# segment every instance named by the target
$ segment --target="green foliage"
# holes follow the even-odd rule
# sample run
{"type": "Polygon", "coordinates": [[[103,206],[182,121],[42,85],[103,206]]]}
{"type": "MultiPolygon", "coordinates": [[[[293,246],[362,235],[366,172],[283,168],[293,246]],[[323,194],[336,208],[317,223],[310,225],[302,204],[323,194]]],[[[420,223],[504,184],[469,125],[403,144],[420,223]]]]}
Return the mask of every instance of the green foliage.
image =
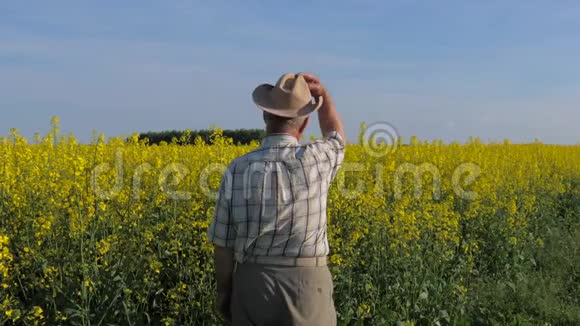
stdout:
{"type": "MultiPolygon", "coordinates": [[[[348,145],[345,163],[365,162],[366,170],[353,173],[343,167],[328,194],[328,234],[338,320],[343,325],[580,325],[580,171],[575,163],[580,161],[580,148],[545,145],[483,145],[474,140],[470,145],[430,143],[413,138],[411,146],[403,147],[383,158],[371,157],[362,146],[348,145]],[[434,199],[428,190],[424,196],[412,196],[413,184],[404,179],[401,199],[393,195],[393,179],[399,167],[409,162],[436,164],[443,174],[442,198],[434,199]],[[467,188],[480,193],[476,199],[467,201],[456,197],[450,178],[458,163],[477,162],[482,168],[481,178],[467,188]],[[361,181],[361,192],[352,197],[343,191],[356,188],[361,181]]],[[[207,139],[187,131],[152,146],[134,134],[124,141],[95,134],[90,145],[79,144],[72,136],[61,136],[55,120],[52,131],[33,146],[14,129],[8,137],[0,137],[0,325],[221,325],[215,310],[215,287],[212,246],[205,235],[215,209],[215,199],[206,192],[219,186],[221,177],[220,167],[257,146],[232,146],[232,140],[219,128],[212,129],[207,139]],[[116,196],[100,196],[120,184],[116,196]],[[94,174],[97,166],[105,167],[98,179],[94,174]],[[196,146],[178,146],[192,141],[196,146]]]]}
{"type": "MultiPolygon", "coordinates": [[[[191,144],[195,144],[198,137],[207,144],[213,144],[212,139],[212,134],[216,128],[210,128],[212,129],[196,130],[190,130],[180,131],[174,130],[168,131],[154,132],[152,131],[139,134],[139,140],[147,139],[150,144],[172,143],[184,145],[191,144]]],[[[265,135],[265,131],[262,129],[238,129],[234,130],[223,130],[223,136],[232,139],[233,144],[243,145],[247,145],[253,142],[259,142],[265,135]]]]}
{"type": "MultiPolygon", "coordinates": [[[[339,312],[339,324],[346,325],[580,325],[580,223],[580,182],[570,185],[572,190],[556,198],[545,197],[530,228],[536,236],[544,237],[541,245],[523,244],[515,248],[494,248],[499,242],[506,242],[495,237],[501,232],[501,225],[491,220],[485,233],[478,235],[489,241],[495,241],[481,253],[479,260],[470,261],[458,253],[451,257],[434,245],[434,238],[425,237],[416,242],[410,251],[397,253],[386,249],[386,245],[394,240],[388,236],[389,230],[375,218],[362,218],[370,231],[362,241],[357,242],[358,247],[340,252],[342,259],[353,263],[332,267],[336,288],[335,303],[339,312]]],[[[338,239],[354,231],[355,221],[351,230],[346,222],[336,231],[338,239]]],[[[477,224],[463,226],[465,234],[476,233],[477,224]]]]}

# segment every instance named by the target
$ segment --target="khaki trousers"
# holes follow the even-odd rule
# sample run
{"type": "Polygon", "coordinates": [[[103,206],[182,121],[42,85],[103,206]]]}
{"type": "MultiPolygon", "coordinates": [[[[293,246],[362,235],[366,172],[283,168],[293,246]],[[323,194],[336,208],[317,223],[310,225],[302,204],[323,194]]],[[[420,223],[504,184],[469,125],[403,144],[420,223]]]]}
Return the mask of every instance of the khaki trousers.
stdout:
{"type": "Polygon", "coordinates": [[[253,325],[257,326],[268,325],[282,326],[289,325],[320,326],[333,326],[337,323],[333,297],[333,288],[332,277],[329,270],[326,266],[316,267],[295,267],[245,263],[237,264],[233,279],[232,307],[232,326],[240,326],[253,325]]]}

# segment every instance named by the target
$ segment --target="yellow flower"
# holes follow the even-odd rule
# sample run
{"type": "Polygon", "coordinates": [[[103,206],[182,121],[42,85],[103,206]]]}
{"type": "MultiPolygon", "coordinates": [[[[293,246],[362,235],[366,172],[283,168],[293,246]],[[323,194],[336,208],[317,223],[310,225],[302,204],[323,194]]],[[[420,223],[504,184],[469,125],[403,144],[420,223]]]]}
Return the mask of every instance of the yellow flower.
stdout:
{"type": "Polygon", "coordinates": [[[38,306],[34,306],[32,309],[32,316],[33,316],[38,319],[42,319],[43,317],[43,310],[42,308],[38,306]]]}
{"type": "Polygon", "coordinates": [[[104,239],[97,242],[97,250],[98,252],[101,256],[104,255],[110,250],[111,246],[109,242],[106,240],[104,239]]]}
{"type": "MultiPolygon", "coordinates": [[[[110,306],[110,311],[132,310],[143,316],[142,306],[162,309],[165,319],[154,321],[158,324],[174,324],[195,318],[207,317],[211,310],[209,296],[201,300],[193,297],[212,287],[212,245],[205,235],[215,211],[215,200],[206,195],[205,188],[215,190],[220,184],[220,172],[209,175],[202,190],[200,179],[210,164],[227,164],[237,157],[258,147],[259,143],[237,146],[218,129],[211,130],[212,147],[199,137],[193,145],[181,146],[192,134],[176,137],[175,142],[149,146],[134,133],[128,139],[95,134],[91,144],[82,144],[72,136],[61,135],[56,118],[50,133],[30,143],[14,129],[5,137],[0,137],[0,210],[3,219],[0,228],[0,318],[8,324],[63,324],[67,303],[52,310],[55,296],[78,300],[80,304],[110,306]],[[25,299],[33,293],[45,293],[46,300],[31,308],[25,299]],[[163,173],[169,165],[183,167],[181,178],[163,173]],[[175,200],[170,194],[170,190],[191,193],[187,200],[175,200]],[[69,280],[84,274],[80,287],[68,286],[69,280]],[[97,286],[102,297],[87,300],[86,293],[95,293],[97,286]],[[117,300],[118,289],[122,289],[124,300],[117,300]],[[41,307],[51,307],[51,313],[45,314],[41,307]],[[34,272],[43,267],[41,275],[34,272]]],[[[428,142],[413,137],[409,143],[382,157],[371,156],[363,145],[347,144],[344,163],[353,163],[361,169],[347,172],[344,165],[328,193],[327,217],[330,258],[337,286],[337,296],[359,292],[358,277],[381,277],[365,273],[381,273],[385,257],[395,258],[392,262],[430,264],[420,255],[435,253],[438,264],[464,262],[458,272],[476,278],[477,262],[496,259],[488,256],[497,249],[514,252],[527,246],[535,250],[543,248],[545,234],[534,234],[538,222],[550,215],[538,210],[547,207],[558,213],[561,206],[560,199],[579,195],[575,180],[580,180],[580,146],[558,146],[538,144],[513,144],[509,141],[487,145],[475,138],[464,144],[444,144],[440,141],[428,142]],[[345,292],[344,279],[353,280],[345,292]],[[353,278],[340,274],[355,270],[353,278]]],[[[367,319],[380,306],[370,298],[377,293],[371,282],[352,302],[354,318],[367,319]]],[[[448,298],[462,302],[467,300],[469,279],[450,279],[448,298]]],[[[401,316],[403,325],[413,325],[408,316],[401,316]]],[[[105,317],[103,324],[113,322],[105,317]]]]}

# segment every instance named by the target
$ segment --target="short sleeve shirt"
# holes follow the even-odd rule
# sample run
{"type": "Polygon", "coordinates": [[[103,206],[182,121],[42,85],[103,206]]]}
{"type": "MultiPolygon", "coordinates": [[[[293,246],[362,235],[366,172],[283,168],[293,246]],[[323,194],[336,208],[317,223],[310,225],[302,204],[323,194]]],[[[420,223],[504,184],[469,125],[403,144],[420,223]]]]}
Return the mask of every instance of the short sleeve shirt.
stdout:
{"type": "Polygon", "coordinates": [[[311,257],[326,256],[329,252],[327,233],[327,198],[330,185],[344,159],[345,142],[337,132],[332,131],[322,139],[306,144],[300,144],[295,137],[287,134],[273,134],[264,138],[259,148],[234,160],[223,175],[218,195],[214,217],[207,234],[210,241],[216,245],[234,249],[236,260],[243,262],[247,256],[272,256],[311,257]]]}

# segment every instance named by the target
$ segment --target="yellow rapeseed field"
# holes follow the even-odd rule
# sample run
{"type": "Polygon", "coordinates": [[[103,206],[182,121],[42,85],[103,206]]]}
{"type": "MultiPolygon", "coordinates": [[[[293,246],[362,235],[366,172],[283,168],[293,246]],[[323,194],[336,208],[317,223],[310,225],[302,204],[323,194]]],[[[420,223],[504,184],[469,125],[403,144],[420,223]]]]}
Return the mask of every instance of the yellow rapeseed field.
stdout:
{"type": "MultiPolygon", "coordinates": [[[[563,279],[549,310],[539,307],[523,308],[523,291],[533,291],[535,270],[549,270],[547,248],[553,248],[550,230],[565,230],[577,239],[580,168],[580,147],[534,144],[483,144],[476,139],[466,144],[446,144],[413,139],[410,145],[398,146],[384,155],[370,155],[364,145],[348,145],[344,164],[330,193],[328,207],[332,270],[336,283],[335,300],[341,324],[442,324],[480,319],[483,323],[505,323],[560,319],[572,325],[578,318],[578,279],[563,279]]],[[[214,192],[220,181],[222,169],[234,158],[255,148],[258,144],[235,146],[216,129],[211,147],[200,140],[193,145],[181,146],[178,138],[173,144],[149,145],[133,136],[127,139],[96,137],[91,144],[81,144],[72,136],[60,135],[56,123],[51,134],[28,141],[15,131],[0,140],[0,324],[65,325],[221,324],[214,308],[212,249],[204,236],[214,210],[214,192]]],[[[577,266],[573,259],[561,261],[563,268],[577,266]]]]}

